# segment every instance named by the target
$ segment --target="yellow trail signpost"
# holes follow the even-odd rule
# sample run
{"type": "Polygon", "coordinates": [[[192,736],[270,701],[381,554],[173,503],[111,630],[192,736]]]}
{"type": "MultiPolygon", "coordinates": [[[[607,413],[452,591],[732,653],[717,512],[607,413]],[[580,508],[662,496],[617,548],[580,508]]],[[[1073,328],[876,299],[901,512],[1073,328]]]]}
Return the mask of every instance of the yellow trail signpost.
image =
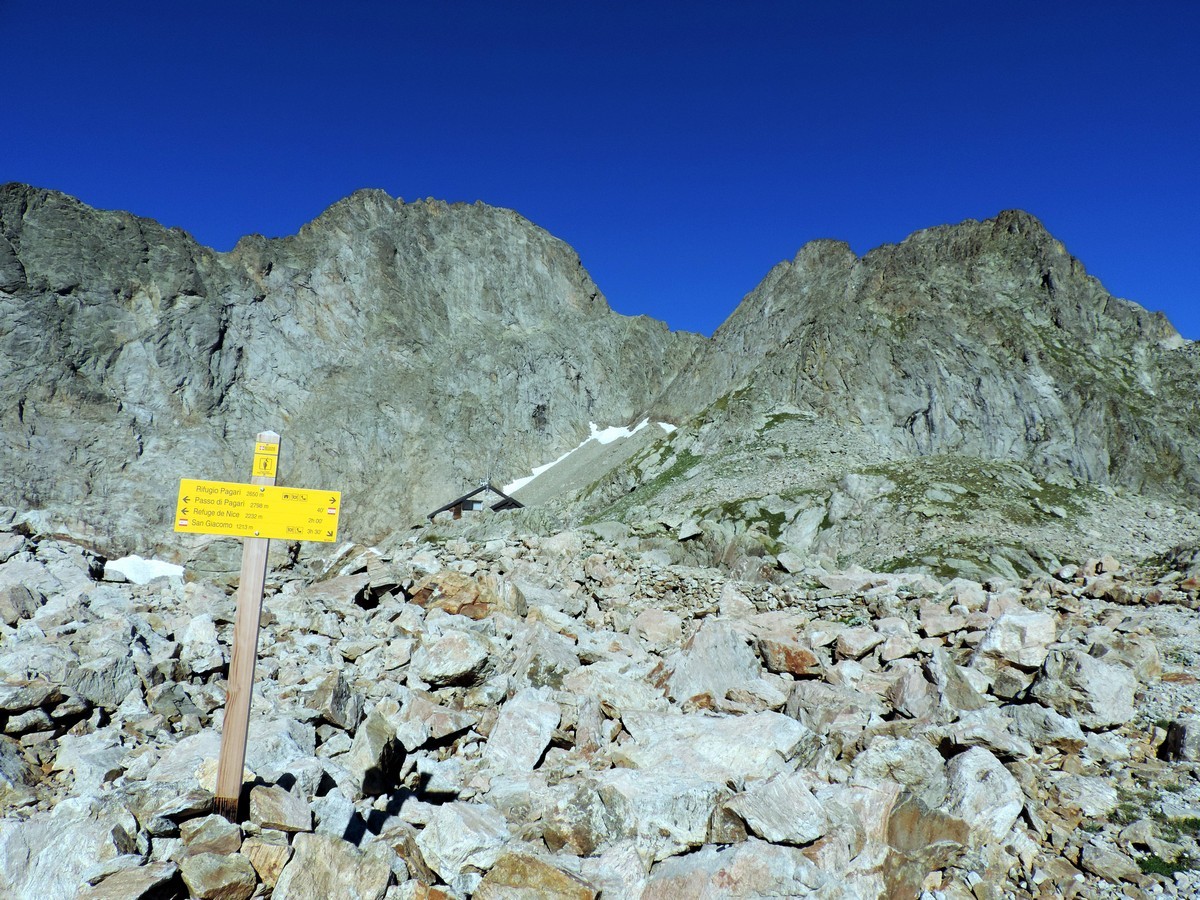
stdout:
{"type": "Polygon", "coordinates": [[[336,539],[341,499],[338,491],[320,491],[251,484],[181,479],[176,509],[175,532],[220,534],[237,537],[331,542],[336,539]]]}
{"type": "Polygon", "coordinates": [[[213,810],[231,820],[238,818],[261,611],[270,539],[336,541],[341,502],[340,492],[275,486],[280,437],[277,433],[268,431],[257,434],[250,484],[182,479],[175,509],[174,530],[178,532],[223,535],[245,539],[237,596],[233,642],[213,810]]]}

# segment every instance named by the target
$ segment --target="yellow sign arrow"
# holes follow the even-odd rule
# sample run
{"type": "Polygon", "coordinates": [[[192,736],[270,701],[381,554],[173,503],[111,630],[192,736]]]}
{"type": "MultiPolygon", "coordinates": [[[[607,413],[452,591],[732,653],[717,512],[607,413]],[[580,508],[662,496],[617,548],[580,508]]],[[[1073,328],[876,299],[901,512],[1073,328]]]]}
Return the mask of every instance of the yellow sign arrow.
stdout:
{"type": "Polygon", "coordinates": [[[331,542],[336,541],[340,506],[340,492],[189,479],[181,479],[177,503],[174,528],[176,532],[222,535],[241,538],[253,537],[274,539],[331,542]]]}

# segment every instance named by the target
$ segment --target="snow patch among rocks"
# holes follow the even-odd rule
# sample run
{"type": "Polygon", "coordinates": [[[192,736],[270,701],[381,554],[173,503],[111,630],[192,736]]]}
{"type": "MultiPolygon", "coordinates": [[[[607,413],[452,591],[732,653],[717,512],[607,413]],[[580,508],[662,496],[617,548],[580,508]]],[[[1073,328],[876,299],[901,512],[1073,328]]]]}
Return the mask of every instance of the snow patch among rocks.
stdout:
{"type": "Polygon", "coordinates": [[[184,566],[153,559],[144,559],[136,554],[118,559],[107,561],[105,565],[105,578],[111,580],[120,580],[111,577],[111,573],[119,573],[125,580],[137,584],[146,584],[158,577],[176,578],[183,579],[184,566]]]}

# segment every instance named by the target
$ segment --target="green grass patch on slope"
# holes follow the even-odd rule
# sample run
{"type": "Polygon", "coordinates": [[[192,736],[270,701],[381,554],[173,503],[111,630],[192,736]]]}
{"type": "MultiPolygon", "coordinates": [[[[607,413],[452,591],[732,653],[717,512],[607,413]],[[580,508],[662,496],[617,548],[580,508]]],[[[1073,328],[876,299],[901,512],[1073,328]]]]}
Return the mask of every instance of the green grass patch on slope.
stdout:
{"type": "Polygon", "coordinates": [[[584,521],[584,525],[606,520],[622,521],[633,507],[648,505],[661,493],[670,486],[684,478],[689,471],[701,461],[701,457],[686,450],[679,450],[668,467],[603,509],[589,516],[584,521]]]}
{"type": "Polygon", "coordinates": [[[1072,521],[1084,512],[1086,501],[1095,491],[1082,485],[1064,485],[1037,478],[1017,464],[956,455],[940,455],[903,460],[864,468],[860,474],[884,476],[896,486],[884,496],[898,506],[915,510],[929,516],[944,516],[953,521],[967,522],[982,512],[992,512],[1015,525],[1036,525],[1060,519],[1072,521]]]}

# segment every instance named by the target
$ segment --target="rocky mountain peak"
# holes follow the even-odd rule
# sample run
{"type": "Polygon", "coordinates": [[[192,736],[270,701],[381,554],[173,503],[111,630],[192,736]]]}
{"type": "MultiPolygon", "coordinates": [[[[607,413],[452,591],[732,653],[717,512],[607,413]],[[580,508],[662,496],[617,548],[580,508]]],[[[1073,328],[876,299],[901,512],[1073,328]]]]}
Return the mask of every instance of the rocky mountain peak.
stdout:
{"type": "MultiPolygon", "coordinates": [[[[1108,294],[1034,217],[1014,209],[992,219],[927,229],[856,258],[846,246],[825,240],[803,247],[793,262],[776,264],[663,395],[703,413],[670,442],[705,461],[714,478],[705,481],[692,470],[686,486],[658,501],[689,504],[700,522],[715,509],[729,510],[773,533],[786,533],[788,522],[804,547],[839,546],[870,553],[871,539],[910,502],[924,510],[910,520],[923,527],[897,530],[882,546],[930,546],[931,526],[919,490],[897,507],[900,479],[939,481],[960,485],[961,470],[1002,461],[1062,484],[1109,485],[1172,494],[1200,490],[1200,457],[1193,449],[1199,436],[1198,361],[1162,317],[1108,294]],[[838,527],[841,499],[857,492],[862,521],[838,527]],[[753,469],[760,488],[729,474],[753,469]],[[742,446],[771,451],[769,456],[736,450],[742,446]],[[812,467],[810,476],[793,475],[796,466],[812,467]],[[814,448],[832,443],[828,456],[814,448]],[[944,479],[946,466],[960,473],[944,479]],[[912,466],[895,470],[908,457],[912,466]]],[[[659,478],[653,462],[624,481],[659,478]]],[[[929,557],[945,552],[955,535],[950,527],[929,557]]],[[[988,488],[966,519],[990,503],[988,488]]]]}
{"type": "Polygon", "coordinates": [[[180,233],[123,214],[96,211],[51,194],[9,189],[10,207],[27,211],[3,219],[12,252],[4,255],[3,321],[15,324],[0,340],[6,365],[3,463],[21,487],[10,503],[40,507],[65,496],[75,525],[92,520],[114,540],[139,540],[145,529],[162,535],[178,476],[241,480],[239,438],[270,427],[286,436],[290,482],[338,486],[363,499],[356,518],[362,534],[434,509],[490,473],[515,475],[580,443],[591,421],[627,422],[639,414],[700,338],[672,336],[663,324],[614,314],[569,247],[514,213],[479,204],[403,203],[374,190],[348,197],[290,238],[247,238],[228,254],[214,254],[180,233]],[[74,447],[79,466],[46,465],[60,441],[74,447]],[[118,486],[142,499],[114,510],[102,497],[118,486]]]}
{"type": "Polygon", "coordinates": [[[277,286],[298,278],[311,285],[318,282],[332,290],[339,286],[358,285],[346,298],[351,300],[364,290],[379,300],[387,294],[386,305],[393,310],[406,309],[410,315],[437,317],[444,330],[452,321],[485,322],[497,327],[537,328],[566,304],[574,314],[604,318],[612,312],[571,248],[512,211],[482,204],[448,203],[431,199],[405,202],[378,190],[362,190],[337,203],[302,228],[297,235],[255,248],[239,248],[238,259],[254,259],[256,267],[285,265],[274,277],[277,286]]]}
{"type": "Polygon", "coordinates": [[[381,189],[365,188],[354,191],[350,195],[335,202],[312,220],[301,227],[297,237],[317,237],[323,234],[340,232],[344,234],[361,233],[386,225],[402,214],[406,205],[401,198],[393,198],[381,189]]]}
{"type": "Polygon", "coordinates": [[[1002,229],[1008,233],[1025,235],[1035,240],[1053,240],[1043,224],[1037,217],[1023,210],[1013,208],[1003,210],[992,220],[995,229],[1002,229]]]}
{"type": "Polygon", "coordinates": [[[792,261],[792,265],[801,271],[825,269],[843,269],[857,262],[858,258],[847,242],[833,239],[816,239],[808,242],[799,249],[792,261]]]}
{"type": "MultiPolygon", "coordinates": [[[[396,200],[379,190],[361,191],[335,204],[291,237],[243,239],[230,253],[213,253],[180,231],[123,213],[95,211],[64,195],[11,184],[0,191],[0,312],[10,328],[0,336],[0,356],[6,367],[0,460],[18,488],[8,505],[50,510],[118,549],[173,539],[163,527],[179,476],[241,481],[245,436],[270,427],[286,435],[286,480],[343,489],[353,536],[380,534],[442,505],[490,476],[501,485],[578,446],[597,425],[634,424],[647,416],[686,426],[665,442],[664,467],[697,459],[697,474],[721,464],[719,448],[743,445],[779,409],[837,427],[881,460],[954,454],[1009,462],[1094,483],[1174,489],[1200,484],[1196,440],[1196,354],[1176,353],[1166,321],[1107,293],[1033,217],[1020,211],[923,231],[858,258],[843,241],[815,240],[772,269],[710,340],[669,330],[661,322],[615,315],[571,248],[511,210],[475,204],[396,200]],[[72,465],[55,464],[61,447],[72,447],[72,465]]],[[[640,476],[631,469],[583,492],[593,505],[614,490],[636,491],[640,476]]],[[[693,481],[693,502],[722,495],[720,472],[693,481]]],[[[828,435],[799,432],[782,457],[828,435]]]]}

